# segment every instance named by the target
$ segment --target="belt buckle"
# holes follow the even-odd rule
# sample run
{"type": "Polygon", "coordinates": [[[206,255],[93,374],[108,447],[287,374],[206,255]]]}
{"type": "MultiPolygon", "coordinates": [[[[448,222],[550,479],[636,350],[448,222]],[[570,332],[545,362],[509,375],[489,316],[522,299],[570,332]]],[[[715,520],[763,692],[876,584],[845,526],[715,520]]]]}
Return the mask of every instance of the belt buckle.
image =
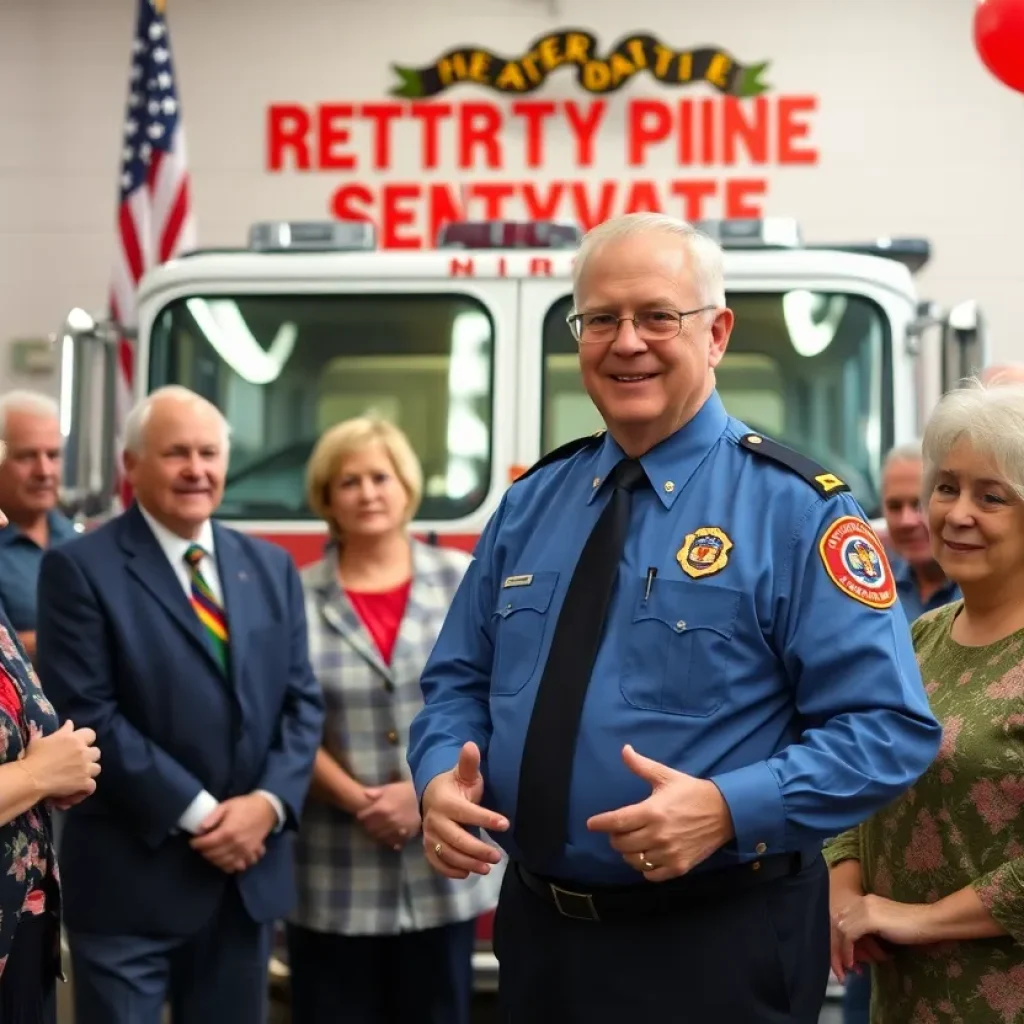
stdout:
{"type": "Polygon", "coordinates": [[[592,894],[579,893],[561,888],[553,883],[549,884],[556,908],[561,915],[572,919],[583,920],[600,921],[593,899],[592,894]],[[582,908],[586,912],[574,912],[573,906],[582,908]]]}

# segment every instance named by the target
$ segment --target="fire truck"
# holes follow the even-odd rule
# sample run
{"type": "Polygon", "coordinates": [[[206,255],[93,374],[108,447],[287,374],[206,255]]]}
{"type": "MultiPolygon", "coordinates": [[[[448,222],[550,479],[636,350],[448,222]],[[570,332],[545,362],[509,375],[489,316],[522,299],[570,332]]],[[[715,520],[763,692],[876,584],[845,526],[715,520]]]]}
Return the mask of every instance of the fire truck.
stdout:
{"type": "MultiPolygon", "coordinates": [[[[414,532],[434,542],[469,549],[515,476],[547,451],[602,425],[580,382],[575,342],[565,320],[572,309],[571,270],[580,235],[575,226],[561,223],[455,223],[446,225],[430,251],[381,251],[369,223],[270,223],[255,224],[245,248],[198,250],[149,271],[138,289],[134,398],[165,384],[181,384],[213,401],[232,425],[231,456],[220,519],[285,546],[300,566],[320,557],[327,532],[304,503],[304,469],[314,441],[330,424],[372,410],[403,427],[421,459],[426,485],[414,532]]],[[[726,409],[755,429],[801,451],[844,480],[872,520],[880,518],[879,467],[888,448],[917,436],[931,400],[985,363],[985,335],[976,302],[966,301],[946,310],[919,297],[914,278],[931,256],[926,239],[887,239],[855,244],[805,245],[794,220],[770,219],[700,223],[724,248],[728,302],[737,319],[727,354],[716,375],[726,409]]],[[[74,309],[60,331],[62,428],[66,441],[65,503],[82,522],[100,520],[114,509],[117,342],[124,329],[74,309]]],[[[484,923],[477,967],[481,986],[494,976],[484,923]]]]}

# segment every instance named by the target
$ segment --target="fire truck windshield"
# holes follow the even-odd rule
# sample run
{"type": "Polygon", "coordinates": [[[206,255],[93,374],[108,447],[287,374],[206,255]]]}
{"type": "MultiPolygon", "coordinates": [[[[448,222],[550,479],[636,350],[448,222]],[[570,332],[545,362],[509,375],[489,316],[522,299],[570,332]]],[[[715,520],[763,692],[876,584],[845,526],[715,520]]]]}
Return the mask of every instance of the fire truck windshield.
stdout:
{"type": "MultiPolygon", "coordinates": [[[[728,411],[751,427],[805,454],[845,481],[870,517],[880,516],[879,481],[881,455],[892,445],[890,331],[886,315],[874,302],[860,295],[799,291],[763,293],[733,291],[726,301],[737,317],[728,350],[716,373],[718,390],[728,411]]],[[[569,298],[551,307],[544,324],[545,361],[542,436],[545,451],[603,425],[581,386],[574,340],[564,324],[572,302],[569,298]]]]}
{"type": "MultiPolygon", "coordinates": [[[[224,412],[232,427],[231,459],[221,516],[237,520],[307,520],[312,517],[305,500],[305,466],[316,437],[331,424],[371,410],[399,424],[411,440],[423,467],[425,487],[418,521],[456,522],[484,506],[492,486],[507,484],[507,465],[492,467],[493,451],[518,452],[528,461],[536,456],[511,439],[495,447],[494,396],[501,393],[520,424],[525,416],[540,418],[542,451],[603,426],[580,384],[575,342],[565,321],[571,300],[567,288],[539,312],[543,319],[521,324],[514,343],[517,361],[543,338],[543,355],[535,369],[541,407],[527,408],[514,380],[499,379],[494,344],[494,314],[477,298],[453,292],[199,295],[173,300],[158,313],[150,337],[149,388],[178,382],[209,398],[224,412]]],[[[763,293],[736,291],[728,297],[737,319],[729,349],[718,371],[718,385],[728,410],[752,427],[801,451],[846,481],[869,515],[878,514],[878,464],[892,441],[891,341],[887,318],[879,307],[863,296],[802,291],[763,293]]],[[[522,381],[522,366],[512,375],[522,381]]]]}
{"type": "Polygon", "coordinates": [[[372,412],[399,424],[412,441],[424,470],[424,495],[418,519],[454,520],[473,512],[485,500],[491,482],[492,320],[484,306],[466,295],[419,294],[398,295],[312,295],[196,296],[173,301],[161,311],[153,328],[150,353],[150,388],[167,383],[180,383],[212,400],[224,412],[232,428],[231,460],[220,515],[227,519],[303,519],[311,517],[305,498],[305,467],[313,444],[324,429],[346,418],[372,412]]]}

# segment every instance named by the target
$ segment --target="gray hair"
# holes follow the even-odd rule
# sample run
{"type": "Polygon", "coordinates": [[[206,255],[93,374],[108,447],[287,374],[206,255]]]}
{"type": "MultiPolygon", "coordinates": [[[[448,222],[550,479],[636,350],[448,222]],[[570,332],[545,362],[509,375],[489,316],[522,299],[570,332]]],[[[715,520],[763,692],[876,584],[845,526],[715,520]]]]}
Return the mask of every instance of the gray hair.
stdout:
{"type": "Polygon", "coordinates": [[[180,385],[166,385],[155,390],[144,397],[132,408],[125,419],[123,447],[125,451],[138,454],[143,450],[145,428],[155,403],[162,398],[172,398],[182,402],[193,403],[213,410],[219,419],[223,430],[223,442],[226,449],[230,445],[230,425],[217,407],[202,396],[180,385]]]}
{"type": "Polygon", "coordinates": [[[882,464],[883,473],[893,464],[898,462],[917,461],[923,461],[923,449],[921,440],[915,440],[892,447],[886,455],[882,464]]]}
{"type": "Polygon", "coordinates": [[[60,410],[59,403],[52,397],[44,393],[28,390],[12,390],[0,396],[0,438],[6,438],[7,432],[7,417],[10,412],[19,412],[40,418],[52,418],[60,421],[60,410]]]}
{"type": "Polygon", "coordinates": [[[986,385],[976,378],[971,378],[942,397],[930,417],[923,439],[923,451],[925,463],[924,494],[926,499],[933,489],[940,465],[954,447],[961,441],[968,443],[977,454],[991,460],[1011,488],[1024,500],[1024,385],[992,384],[986,385]]]}
{"type": "Polygon", "coordinates": [[[596,249],[607,243],[642,233],[662,233],[682,239],[690,260],[692,273],[704,303],[717,306],[725,306],[724,262],[722,249],[717,242],[685,221],[665,214],[648,212],[638,212],[615,217],[603,222],[592,229],[584,236],[573,265],[573,285],[574,303],[578,303],[578,288],[587,261],[596,249]]]}

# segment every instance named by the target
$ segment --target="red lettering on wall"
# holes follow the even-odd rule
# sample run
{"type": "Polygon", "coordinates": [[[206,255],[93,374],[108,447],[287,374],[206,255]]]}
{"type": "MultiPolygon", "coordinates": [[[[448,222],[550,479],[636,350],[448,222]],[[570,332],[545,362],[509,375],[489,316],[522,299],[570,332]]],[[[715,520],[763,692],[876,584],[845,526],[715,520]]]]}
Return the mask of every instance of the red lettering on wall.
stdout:
{"type": "Polygon", "coordinates": [[[679,104],[678,159],[680,165],[687,166],[693,163],[694,108],[692,103],[688,100],[682,100],[679,104]]]}
{"type": "Polygon", "coordinates": [[[708,166],[714,163],[716,158],[716,115],[719,107],[711,100],[706,98],[700,101],[701,118],[701,152],[700,161],[703,165],[708,166]]]}
{"type": "Polygon", "coordinates": [[[462,202],[453,195],[451,186],[442,184],[430,185],[428,206],[429,216],[427,246],[436,246],[441,227],[445,224],[465,220],[465,212],[462,202]]]}
{"type": "Polygon", "coordinates": [[[409,200],[419,200],[421,193],[421,186],[414,184],[387,184],[382,191],[382,206],[383,228],[381,235],[381,247],[388,249],[420,249],[424,243],[419,235],[408,233],[400,229],[415,225],[416,217],[415,207],[411,209],[406,205],[409,200]]]}
{"type": "Polygon", "coordinates": [[[498,183],[478,183],[472,186],[467,190],[469,194],[484,201],[485,205],[483,220],[505,220],[504,203],[515,194],[516,189],[512,183],[498,183]]]}
{"type": "Polygon", "coordinates": [[[524,205],[528,219],[541,221],[557,219],[557,211],[562,199],[565,186],[563,182],[555,182],[546,186],[536,186],[531,183],[523,183],[522,188],[524,205]]]}
{"type": "Polygon", "coordinates": [[[712,198],[717,194],[717,186],[715,180],[677,180],[672,182],[670,187],[672,195],[682,199],[684,203],[682,218],[693,222],[700,219],[705,215],[703,211],[704,200],[712,198]]]}
{"type": "Polygon", "coordinates": [[[500,220],[520,218],[573,221],[586,230],[617,214],[640,211],[672,211],[691,221],[709,217],[754,218],[764,216],[764,200],[768,193],[768,180],[763,177],[706,177],[665,181],[649,179],[618,181],[558,180],[542,185],[521,181],[477,181],[459,185],[450,184],[388,183],[381,185],[356,182],[343,184],[332,196],[330,210],[338,219],[371,221],[377,228],[381,248],[409,250],[435,247],[441,225],[458,220],[500,220]]]}
{"type": "Polygon", "coordinates": [[[660,101],[648,100],[635,100],[630,102],[627,115],[627,160],[630,166],[646,166],[646,148],[653,143],[660,143],[669,137],[672,129],[672,116],[668,105],[660,101]]]}
{"type": "Polygon", "coordinates": [[[336,219],[342,220],[365,221],[374,221],[367,210],[359,207],[371,207],[375,201],[375,195],[369,188],[360,184],[351,184],[343,186],[336,190],[331,201],[331,210],[336,219]]]}
{"type": "Polygon", "coordinates": [[[452,109],[449,104],[437,104],[425,102],[412,104],[409,111],[412,118],[420,121],[422,133],[421,147],[423,168],[429,170],[435,169],[438,165],[438,134],[440,122],[451,117],[452,109]]]}
{"type": "Polygon", "coordinates": [[[580,168],[592,167],[594,160],[594,139],[605,114],[606,106],[605,100],[591,102],[583,113],[574,101],[567,101],[565,105],[565,114],[576,144],[575,165],[580,168]]]}
{"type": "Polygon", "coordinates": [[[801,96],[793,97],[783,96],[778,99],[777,121],[778,127],[777,159],[780,164],[815,165],[818,161],[818,151],[812,144],[802,148],[797,143],[809,135],[811,129],[807,117],[817,109],[817,98],[812,96],[801,96]]]}
{"type": "Polygon", "coordinates": [[[543,165],[543,143],[544,121],[556,113],[556,107],[553,102],[521,101],[513,104],[511,108],[513,115],[521,117],[525,120],[526,167],[537,168],[543,165]]]}
{"type": "Polygon", "coordinates": [[[350,137],[350,129],[348,124],[354,113],[352,105],[332,104],[320,105],[318,113],[318,169],[353,170],[356,166],[356,157],[352,154],[339,151],[336,147],[346,145],[350,137]]]}
{"type": "Polygon", "coordinates": [[[767,183],[766,179],[730,179],[725,182],[724,217],[732,219],[741,219],[748,218],[757,219],[763,217],[763,204],[754,200],[767,194],[767,183]]]}
{"type": "Polygon", "coordinates": [[[294,159],[294,170],[310,170],[310,148],[307,136],[310,130],[310,117],[303,107],[293,104],[272,104],[267,109],[267,165],[269,170],[278,171],[284,167],[286,155],[290,152],[294,159]]]}
{"type": "Polygon", "coordinates": [[[572,196],[576,221],[585,232],[612,216],[617,186],[614,181],[605,181],[596,186],[600,194],[600,199],[595,208],[591,207],[586,185],[581,182],[572,182],[572,196]]]}
{"type": "Polygon", "coordinates": [[[373,122],[373,167],[377,170],[389,170],[391,163],[391,129],[392,123],[403,116],[403,106],[399,103],[381,103],[377,104],[367,104],[361,107],[361,116],[373,122]]]}
{"type": "Polygon", "coordinates": [[[743,159],[738,150],[744,149],[747,159],[754,164],[765,164],[768,160],[769,126],[769,106],[763,95],[750,100],[740,100],[731,96],[724,99],[722,107],[722,162],[730,167],[743,159]]]}
{"type": "Polygon", "coordinates": [[[502,125],[501,113],[494,104],[476,103],[468,103],[461,106],[459,111],[460,139],[458,166],[463,170],[477,167],[475,154],[478,149],[482,149],[484,156],[483,166],[489,169],[500,169],[502,165],[501,151],[498,138],[502,125]]]}
{"type": "Polygon", "coordinates": [[[655,182],[647,181],[638,181],[632,183],[629,191],[624,202],[624,213],[643,212],[662,212],[655,182]]]}

